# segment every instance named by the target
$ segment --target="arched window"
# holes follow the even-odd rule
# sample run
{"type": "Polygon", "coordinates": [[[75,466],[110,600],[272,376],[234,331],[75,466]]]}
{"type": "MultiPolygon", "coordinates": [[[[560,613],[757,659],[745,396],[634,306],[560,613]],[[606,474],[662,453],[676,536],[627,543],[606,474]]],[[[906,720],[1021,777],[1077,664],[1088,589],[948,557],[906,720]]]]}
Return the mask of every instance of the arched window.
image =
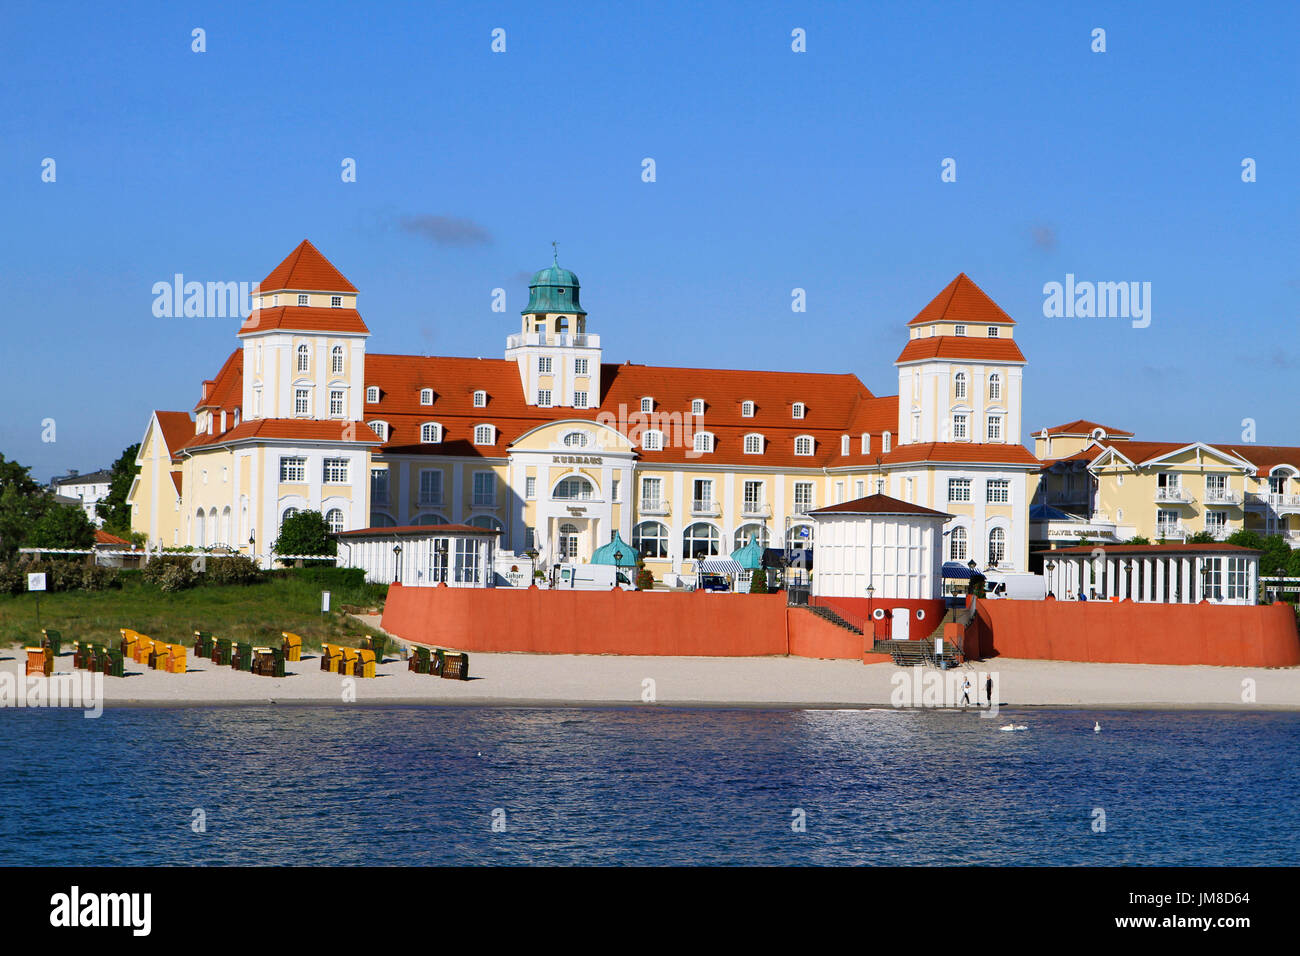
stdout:
{"type": "Polygon", "coordinates": [[[813,455],[814,443],[812,436],[798,436],[795,440],[795,454],[801,456],[809,456],[813,455]]]}
{"type": "Polygon", "coordinates": [[[1001,400],[1001,376],[997,373],[991,373],[989,380],[989,396],[990,400],[1001,400]]]}
{"type": "Polygon", "coordinates": [[[205,514],[203,510],[199,509],[196,514],[193,541],[195,547],[206,547],[205,536],[205,514]]]}
{"type": "Polygon", "coordinates": [[[221,541],[229,545],[232,543],[231,527],[232,519],[232,509],[228,506],[224,506],[222,513],[221,536],[221,541]]]}
{"type": "Polygon", "coordinates": [[[705,403],[703,399],[692,399],[691,414],[694,416],[702,416],[705,412],[705,403]]]}
{"type": "Polygon", "coordinates": [[[764,439],[762,435],[758,433],[751,433],[744,436],[744,453],[749,454],[761,454],[763,451],[764,439]]]}
{"type": "Polygon", "coordinates": [[[481,528],[494,531],[502,531],[504,527],[501,521],[489,515],[479,515],[469,520],[468,524],[473,527],[481,528]]]}
{"type": "Polygon", "coordinates": [[[1004,562],[1006,554],[1006,531],[1002,528],[994,528],[989,532],[988,561],[989,566],[995,566],[1004,562]]]}
{"type": "Polygon", "coordinates": [[[421,526],[442,525],[448,523],[444,516],[432,513],[424,513],[417,516],[413,523],[414,525],[421,526]]]}
{"type": "Polygon", "coordinates": [[[370,428],[374,431],[381,441],[387,441],[389,438],[388,423],[377,420],[368,423],[370,428]]]}
{"type": "Polygon", "coordinates": [[[553,493],[553,498],[560,499],[589,499],[593,497],[594,491],[592,484],[586,478],[579,476],[571,476],[563,479],[557,484],[553,493]]]}
{"type": "Polygon", "coordinates": [[[688,527],[683,536],[683,555],[690,558],[713,557],[719,555],[720,536],[718,530],[713,526],[704,522],[698,522],[688,527]]]}
{"type": "Polygon", "coordinates": [[[299,509],[293,507],[289,507],[284,510],[281,517],[281,524],[299,511],[299,509]]]}
{"type": "Polygon", "coordinates": [[[957,372],[954,377],[954,398],[957,400],[965,400],[967,397],[967,377],[965,372],[957,372]]]}
{"type": "Polygon", "coordinates": [[[433,405],[433,390],[430,388],[425,388],[420,391],[420,405],[433,405]]]}
{"type": "Polygon", "coordinates": [[[308,345],[304,343],[297,346],[297,372],[304,373],[309,370],[310,349],[308,345]]]}
{"type": "Polygon", "coordinates": [[[341,345],[332,346],[331,353],[331,374],[338,375],[343,374],[344,370],[344,351],[341,345]]]}
{"type": "Polygon", "coordinates": [[[426,423],[421,426],[421,443],[437,443],[441,442],[441,426],[437,423],[426,423]]]}
{"type": "Polygon", "coordinates": [[[576,560],[578,553],[578,529],[573,523],[565,523],[559,527],[557,542],[559,555],[562,560],[576,560]]]}
{"type": "Polygon", "coordinates": [[[479,425],[475,427],[474,436],[474,445],[492,445],[495,443],[494,432],[494,427],[491,425],[479,425]]]}
{"type": "Polygon", "coordinates": [[[222,544],[226,542],[219,540],[220,534],[220,527],[218,523],[218,513],[215,507],[209,509],[208,520],[208,531],[212,539],[209,543],[212,545],[222,544]]]}
{"type": "Polygon", "coordinates": [[[713,433],[705,432],[696,432],[693,437],[693,451],[702,453],[713,452],[714,438],[713,433]]]}
{"type": "Polygon", "coordinates": [[[562,439],[563,443],[566,447],[574,447],[578,448],[585,447],[588,443],[588,437],[586,433],[576,431],[565,434],[562,439]]]}
{"type": "Polygon", "coordinates": [[[396,527],[396,520],[390,515],[380,512],[372,512],[370,518],[370,525],[373,527],[396,527]]]}
{"type": "Polygon", "coordinates": [[[956,527],[951,531],[950,540],[949,558],[951,561],[966,562],[968,554],[968,538],[966,529],[962,527],[956,527]]]}
{"type": "Polygon", "coordinates": [[[734,545],[733,550],[738,550],[748,545],[751,537],[756,537],[760,548],[766,549],[769,545],[770,534],[765,525],[754,523],[741,526],[736,531],[734,537],[734,545]]]}
{"type": "Polygon", "coordinates": [[[326,513],[325,518],[329,531],[336,534],[344,531],[344,516],[342,511],[336,508],[330,510],[326,513]]]}
{"type": "Polygon", "coordinates": [[[742,403],[742,417],[753,417],[755,413],[755,402],[747,400],[742,403]]]}
{"type": "Polygon", "coordinates": [[[648,521],[636,525],[633,531],[633,546],[643,558],[665,558],[669,557],[670,534],[668,528],[660,522],[648,521]]]}

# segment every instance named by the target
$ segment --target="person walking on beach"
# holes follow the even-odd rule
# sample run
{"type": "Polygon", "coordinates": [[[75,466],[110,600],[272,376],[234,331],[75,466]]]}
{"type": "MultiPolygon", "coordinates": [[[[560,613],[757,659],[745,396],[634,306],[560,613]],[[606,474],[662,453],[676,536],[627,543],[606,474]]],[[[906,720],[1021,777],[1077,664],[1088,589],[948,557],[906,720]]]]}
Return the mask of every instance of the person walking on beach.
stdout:
{"type": "Polygon", "coordinates": [[[986,678],[986,695],[988,706],[992,707],[993,703],[992,693],[993,695],[993,681],[991,675],[986,678]]]}
{"type": "Polygon", "coordinates": [[[963,687],[962,704],[963,707],[970,704],[970,697],[969,697],[971,685],[968,675],[964,679],[963,687]]]}

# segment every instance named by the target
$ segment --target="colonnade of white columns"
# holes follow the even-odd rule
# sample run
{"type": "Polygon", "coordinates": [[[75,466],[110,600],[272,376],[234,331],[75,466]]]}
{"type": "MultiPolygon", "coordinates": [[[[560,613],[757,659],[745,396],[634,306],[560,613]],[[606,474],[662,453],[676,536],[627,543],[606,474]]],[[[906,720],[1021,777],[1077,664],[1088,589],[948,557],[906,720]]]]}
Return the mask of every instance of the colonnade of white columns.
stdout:
{"type": "Polygon", "coordinates": [[[1246,558],[1245,594],[1228,597],[1227,575],[1229,558],[1242,558],[1238,554],[1227,555],[1184,553],[1164,554],[1110,554],[1099,548],[1092,554],[1063,554],[1055,552],[1044,555],[1044,569],[1047,591],[1057,599],[1085,596],[1089,600],[1129,599],[1144,603],[1197,603],[1206,598],[1215,603],[1254,604],[1258,598],[1258,559],[1253,556],[1246,558]],[[1218,580],[1207,588],[1206,561],[1218,559],[1218,580]]]}

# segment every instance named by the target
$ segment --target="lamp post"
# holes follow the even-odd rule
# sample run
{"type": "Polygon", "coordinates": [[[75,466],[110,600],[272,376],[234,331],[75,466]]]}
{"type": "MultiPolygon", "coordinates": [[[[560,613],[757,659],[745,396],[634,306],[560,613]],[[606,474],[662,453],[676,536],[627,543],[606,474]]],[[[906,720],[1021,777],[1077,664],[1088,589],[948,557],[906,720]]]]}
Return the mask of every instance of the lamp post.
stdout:
{"type": "Polygon", "coordinates": [[[393,552],[395,559],[394,581],[400,584],[401,568],[401,559],[402,547],[400,542],[394,545],[393,552]]]}
{"type": "Polygon", "coordinates": [[[1056,565],[1056,561],[1050,559],[1045,562],[1044,566],[1047,571],[1048,577],[1048,588],[1054,596],[1054,572],[1056,565]]]}
{"type": "Polygon", "coordinates": [[[874,585],[868,584],[866,588],[866,592],[868,603],[868,611],[867,620],[872,632],[873,646],[875,638],[875,629],[873,611],[873,605],[874,585]]]}
{"type": "Polygon", "coordinates": [[[619,549],[614,553],[615,560],[616,578],[614,587],[618,587],[618,577],[620,572],[619,570],[623,556],[623,552],[619,549]]]}

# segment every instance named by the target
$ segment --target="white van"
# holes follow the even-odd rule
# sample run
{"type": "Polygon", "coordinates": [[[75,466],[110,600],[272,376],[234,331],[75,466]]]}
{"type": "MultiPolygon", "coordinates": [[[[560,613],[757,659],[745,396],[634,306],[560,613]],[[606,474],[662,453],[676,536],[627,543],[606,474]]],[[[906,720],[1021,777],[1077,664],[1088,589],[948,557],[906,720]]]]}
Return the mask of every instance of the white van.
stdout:
{"type": "Polygon", "coordinates": [[[560,567],[556,585],[557,589],[596,590],[610,590],[617,584],[626,588],[631,588],[631,580],[626,570],[607,565],[579,564],[581,565],[565,565],[560,567]]]}
{"type": "Polygon", "coordinates": [[[992,599],[1001,598],[1028,600],[1043,600],[1046,596],[1046,580],[1044,576],[1026,573],[1008,573],[988,572],[986,576],[986,598],[992,599]]]}

